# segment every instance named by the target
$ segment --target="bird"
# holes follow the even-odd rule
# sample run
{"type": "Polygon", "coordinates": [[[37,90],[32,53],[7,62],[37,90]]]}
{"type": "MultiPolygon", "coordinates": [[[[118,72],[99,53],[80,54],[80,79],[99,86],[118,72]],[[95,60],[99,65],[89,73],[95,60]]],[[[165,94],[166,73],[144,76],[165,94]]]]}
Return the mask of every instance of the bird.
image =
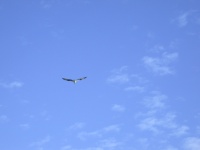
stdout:
{"type": "Polygon", "coordinates": [[[80,81],[87,78],[88,77],[81,77],[83,78],[74,79],[62,78],[64,80],[73,82],[74,84],[78,81],[80,81]]]}

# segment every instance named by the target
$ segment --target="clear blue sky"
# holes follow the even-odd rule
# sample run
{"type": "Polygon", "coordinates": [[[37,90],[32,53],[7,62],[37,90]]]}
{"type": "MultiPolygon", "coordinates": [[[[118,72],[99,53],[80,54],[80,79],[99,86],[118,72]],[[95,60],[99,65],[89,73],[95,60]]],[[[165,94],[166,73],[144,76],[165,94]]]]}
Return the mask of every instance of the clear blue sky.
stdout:
{"type": "Polygon", "coordinates": [[[200,150],[200,0],[194,0],[63,0],[0,0],[0,7],[0,142],[0,150],[200,150]],[[62,80],[62,77],[75,79],[86,76],[88,78],[75,84],[62,80]]]}

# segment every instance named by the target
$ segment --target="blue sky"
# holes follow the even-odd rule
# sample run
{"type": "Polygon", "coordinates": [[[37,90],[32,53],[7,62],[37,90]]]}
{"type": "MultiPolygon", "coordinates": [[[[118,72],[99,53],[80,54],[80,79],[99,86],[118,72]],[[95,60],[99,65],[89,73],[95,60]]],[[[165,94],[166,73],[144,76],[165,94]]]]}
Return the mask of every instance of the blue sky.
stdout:
{"type": "Polygon", "coordinates": [[[0,149],[5,150],[162,150],[200,150],[200,91],[200,58],[200,0],[170,0],[166,1],[152,0],[40,0],[0,0],[0,53],[0,140],[0,149]],[[62,80],[62,77],[74,79],[85,76],[89,77],[75,84],[62,80]]]}

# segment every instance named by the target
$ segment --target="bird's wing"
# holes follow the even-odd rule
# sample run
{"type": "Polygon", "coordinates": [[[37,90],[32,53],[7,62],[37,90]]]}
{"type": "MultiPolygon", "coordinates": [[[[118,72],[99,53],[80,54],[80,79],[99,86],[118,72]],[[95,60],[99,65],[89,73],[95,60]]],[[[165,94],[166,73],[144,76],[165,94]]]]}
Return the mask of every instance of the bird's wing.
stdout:
{"type": "Polygon", "coordinates": [[[82,80],[87,78],[88,77],[84,77],[76,79],[77,80],[82,80]]]}
{"type": "Polygon", "coordinates": [[[69,81],[73,81],[75,80],[65,78],[61,78],[64,80],[69,81]]]}

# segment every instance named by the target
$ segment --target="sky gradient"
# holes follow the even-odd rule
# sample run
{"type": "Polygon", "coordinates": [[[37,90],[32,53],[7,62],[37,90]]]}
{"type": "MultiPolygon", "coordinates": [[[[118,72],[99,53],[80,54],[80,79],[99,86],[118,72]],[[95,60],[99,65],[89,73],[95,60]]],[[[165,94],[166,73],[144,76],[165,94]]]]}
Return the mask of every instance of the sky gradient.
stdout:
{"type": "Polygon", "coordinates": [[[0,90],[0,150],[7,150],[200,150],[200,48],[200,0],[171,0],[165,1],[151,0],[27,0],[0,0],[0,7],[0,90]],[[63,77],[74,79],[87,76],[87,79],[74,83],[62,80],[63,77]]]}

